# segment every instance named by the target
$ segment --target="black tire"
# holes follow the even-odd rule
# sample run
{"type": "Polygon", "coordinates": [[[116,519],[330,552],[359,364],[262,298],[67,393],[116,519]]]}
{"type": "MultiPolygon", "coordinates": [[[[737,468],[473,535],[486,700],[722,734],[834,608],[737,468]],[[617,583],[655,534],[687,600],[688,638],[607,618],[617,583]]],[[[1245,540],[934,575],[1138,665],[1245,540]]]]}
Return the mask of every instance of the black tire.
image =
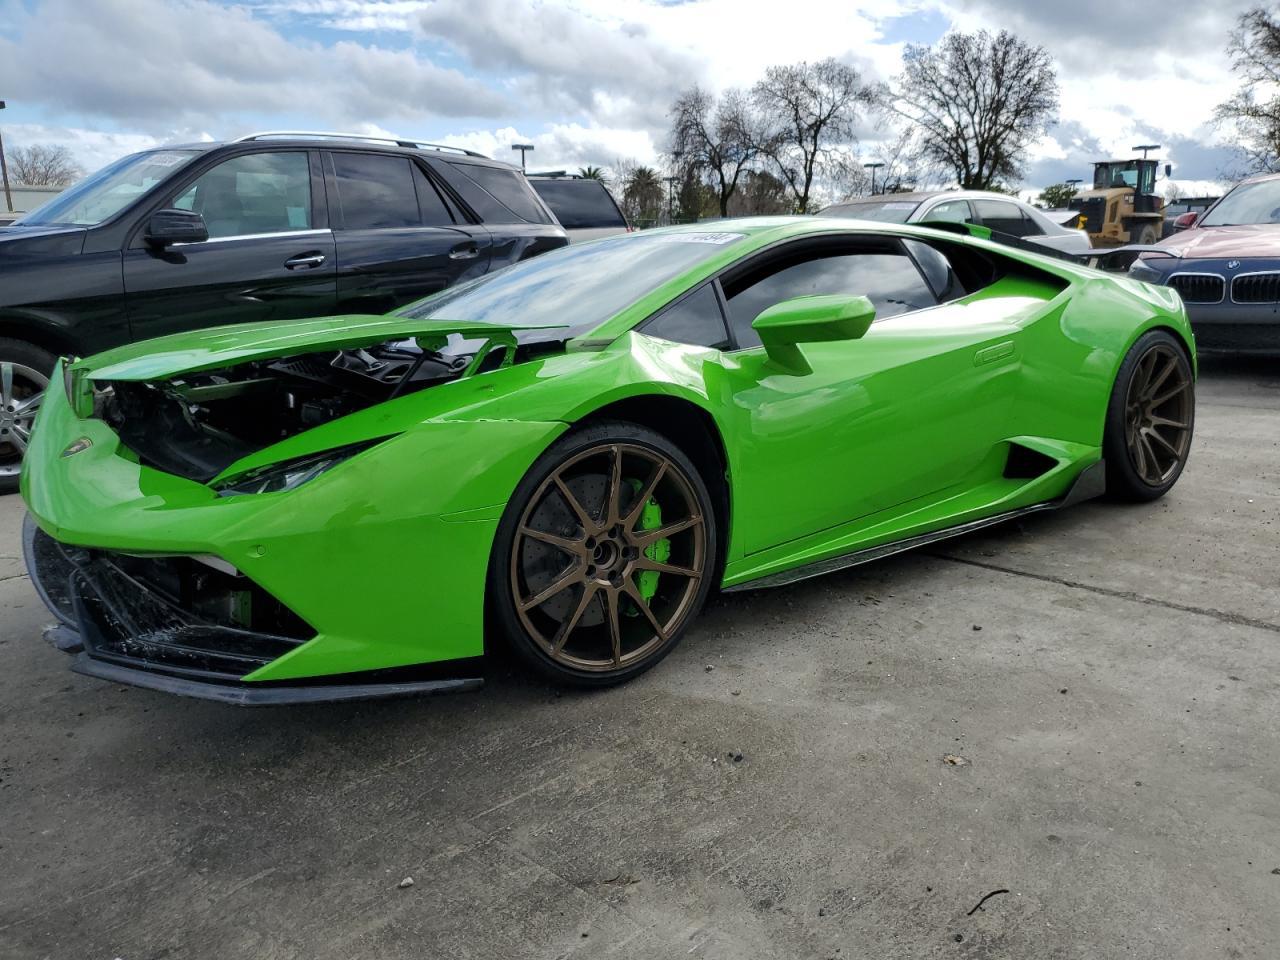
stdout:
{"type": "Polygon", "coordinates": [[[1186,347],[1169,331],[1155,330],[1143,335],[1128,352],[1119,369],[1109,400],[1102,450],[1106,461],[1108,495],[1115,499],[1140,502],[1156,500],[1171,489],[1184,469],[1194,430],[1194,381],[1186,347]],[[1169,398],[1155,405],[1140,399],[1147,391],[1143,388],[1161,376],[1166,367],[1171,369],[1150,396],[1155,401],[1168,394],[1169,398]],[[1180,383],[1181,391],[1170,394],[1180,383]],[[1185,424],[1175,428],[1170,423],[1185,424]]]}
{"type": "Polygon", "coordinates": [[[1156,226],[1148,223],[1134,226],[1130,233],[1131,238],[1130,243],[1145,245],[1155,244],[1159,236],[1156,226]]]}
{"type": "Polygon", "coordinates": [[[624,683],[656,665],[674,649],[699,613],[713,584],[717,563],[717,517],[705,482],[687,455],[665,436],[633,422],[608,420],[576,428],[557,441],[532,466],[513,494],[498,529],[489,566],[487,590],[490,622],[527,666],[559,685],[603,687],[624,683]],[[660,530],[671,530],[668,537],[655,541],[651,535],[660,530]],[[656,563],[669,572],[644,573],[656,563]],[[569,585],[548,594],[566,579],[569,585]],[[576,508],[562,490],[575,498],[576,508]]]}
{"type": "Polygon", "coordinates": [[[43,390],[56,363],[54,355],[30,343],[10,338],[0,338],[0,494],[10,493],[18,489],[23,448],[34,414],[16,416],[18,405],[29,401],[35,392],[43,390]],[[5,390],[6,370],[9,389],[5,390]]]}

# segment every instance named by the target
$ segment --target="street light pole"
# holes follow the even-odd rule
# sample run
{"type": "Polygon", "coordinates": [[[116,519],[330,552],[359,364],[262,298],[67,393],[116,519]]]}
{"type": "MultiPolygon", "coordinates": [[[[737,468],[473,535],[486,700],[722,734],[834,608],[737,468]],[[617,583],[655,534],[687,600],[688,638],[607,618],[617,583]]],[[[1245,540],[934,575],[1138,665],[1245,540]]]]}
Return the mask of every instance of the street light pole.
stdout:
{"type": "Polygon", "coordinates": [[[871,195],[875,196],[875,184],[876,170],[885,166],[884,162],[875,162],[871,163],[863,163],[864,168],[871,169],[871,195]]]}
{"type": "MultiPolygon", "coordinates": [[[[14,211],[11,195],[7,167],[7,162],[4,151],[2,134],[0,137],[0,177],[3,181],[3,187],[5,196],[7,211],[11,213],[14,211]]],[[[5,101],[0,100],[0,111],[6,107],[5,101]]]]}
{"type": "Polygon", "coordinates": [[[1132,148],[1134,151],[1141,150],[1143,155],[1142,159],[1147,159],[1148,152],[1152,150],[1157,150],[1161,149],[1161,145],[1156,144],[1156,145],[1149,144],[1147,145],[1139,145],[1132,148]]]}
{"type": "Polygon", "coordinates": [[[534,144],[513,144],[511,148],[513,151],[520,150],[521,158],[521,167],[522,171],[526,171],[526,153],[535,150],[534,144]]]}

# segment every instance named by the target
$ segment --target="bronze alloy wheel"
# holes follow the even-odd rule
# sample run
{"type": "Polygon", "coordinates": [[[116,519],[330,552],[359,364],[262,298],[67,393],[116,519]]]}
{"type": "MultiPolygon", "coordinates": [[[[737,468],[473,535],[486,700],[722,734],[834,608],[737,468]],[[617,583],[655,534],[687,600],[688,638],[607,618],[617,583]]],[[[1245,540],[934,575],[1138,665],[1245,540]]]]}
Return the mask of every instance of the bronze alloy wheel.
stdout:
{"type": "Polygon", "coordinates": [[[518,622],[545,655],[559,667],[599,674],[626,670],[658,655],[669,645],[697,606],[708,560],[707,523],[690,480],[679,463],[649,446],[618,440],[595,443],[560,463],[536,489],[519,518],[509,557],[509,582],[518,622]]]}
{"type": "Polygon", "coordinates": [[[7,479],[17,478],[29,442],[35,417],[49,378],[38,370],[24,364],[0,359],[0,478],[7,479]]]}
{"type": "Polygon", "coordinates": [[[1190,444],[1194,397],[1191,376],[1185,359],[1177,348],[1169,343],[1156,342],[1137,361],[1127,390],[1125,412],[1125,438],[1130,461],[1139,478],[1151,487],[1159,487],[1175,475],[1185,461],[1190,444]]]}

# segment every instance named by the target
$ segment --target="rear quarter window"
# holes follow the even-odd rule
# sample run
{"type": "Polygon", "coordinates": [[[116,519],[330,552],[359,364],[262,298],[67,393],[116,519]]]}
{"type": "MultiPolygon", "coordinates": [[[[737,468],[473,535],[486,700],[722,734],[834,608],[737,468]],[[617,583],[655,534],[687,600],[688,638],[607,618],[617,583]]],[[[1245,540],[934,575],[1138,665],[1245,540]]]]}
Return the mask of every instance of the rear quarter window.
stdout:
{"type": "Polygon", "coordinates": [[[514,222],[551,223],[550,219],[522,174],[515,170],[469,163],[446,162],[441,165],[449,182],[486,222],[514,222]]]}
{"type": "Polygon", "coordinates": [[[613,227],[626,228],[626,222],[603,183],[597,180],[530,180],[531,185],[551,209],[563,227],[567,229],[607,228],[613,227]]]}

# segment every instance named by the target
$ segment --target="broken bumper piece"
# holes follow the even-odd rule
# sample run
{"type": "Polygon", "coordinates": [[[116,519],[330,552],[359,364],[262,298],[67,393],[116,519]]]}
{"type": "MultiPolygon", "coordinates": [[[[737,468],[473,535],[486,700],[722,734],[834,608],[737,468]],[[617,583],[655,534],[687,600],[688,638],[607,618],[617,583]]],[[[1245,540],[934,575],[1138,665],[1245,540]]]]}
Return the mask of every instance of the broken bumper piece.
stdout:
{"type": "MultiPolygon", "coordinates": [[[[274,598],[233,569],[195,556],[139,556],[65,546],[43,532],[28,517],[24,532],[24,550],[31,579],[44,603],[61,621],[45,630],[45,639],[56,648],[74,656],[72,670],[87,676],[180,695],[246,706],[339,701],[459,692],[481,686],[482,679],[472,676],[444,675],[440,669],[386,669],[316,677],[303,681],[245,682],[244,677],[308,642],[315,635],[309,626],[274,598]]],[[[455,661],[448,669],[455,675],[464,665],[455,661]]]]}

